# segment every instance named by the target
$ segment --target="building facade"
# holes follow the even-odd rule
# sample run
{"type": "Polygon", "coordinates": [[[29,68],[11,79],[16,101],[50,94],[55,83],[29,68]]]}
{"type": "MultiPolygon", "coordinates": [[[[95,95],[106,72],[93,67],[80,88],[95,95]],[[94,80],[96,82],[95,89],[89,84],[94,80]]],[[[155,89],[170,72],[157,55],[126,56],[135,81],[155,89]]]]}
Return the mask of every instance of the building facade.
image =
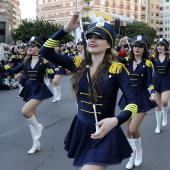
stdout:
{"type": "MultiPolygon", "coordinates": [[[[36,0],[36,17],[39,19],[47,20],[62,25],[64,25],[73,13],[73,11],[77,11],[75,10],[86,12],[90,10],[99,11],[103,11],[109,13],[111,13],[129,18],[139,21],[144,21],[142,22],[148,23],[148,25],[156,29],[157,33],[155,40],[156,43],[156,39],[162,37],[167,38],[167,40],[170,40],[170,4],[169,0],[68,0],[36,0]]],[[[121,24],[124,25],[123,21],[121,24]]]]}
{"type": "Polygon", "coordinates": [[[0,30],[4,29],[4,28],[8,30],[6,30],[1,32],[0,35],[1,37],[0,42],[5,41],[4,43],[8,43],[12,41],[10,34],[12,30],[18,28],[18,27],[21,23],[21,12],[19,6],[19,1],[17,0],[0,0],[0,30]],[[7,29],[6,26],[3,25],[7,25],[8,27],[7,29]]]}

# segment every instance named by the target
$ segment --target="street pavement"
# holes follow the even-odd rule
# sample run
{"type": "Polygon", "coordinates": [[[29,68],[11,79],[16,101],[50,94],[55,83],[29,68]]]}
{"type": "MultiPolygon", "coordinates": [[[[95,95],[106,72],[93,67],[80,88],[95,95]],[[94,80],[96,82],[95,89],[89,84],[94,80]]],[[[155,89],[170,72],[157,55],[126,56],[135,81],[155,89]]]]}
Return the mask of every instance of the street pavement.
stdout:
{"type": "MultiPolygon", "coordinates": [[[[0,90],[0,170],[77,170],[72,165],[72,159],[67,159],[67,154],[64,149],[63,141],[72,121],[72,120],[76,113],[76,104],[75,97],[72,95],[70,83],[70,75],[66,76],[63,76],[61,80],[61,88],[62,96],[60,101],[56,103],[51,102],[53,98],[46,100],[38,107],[37,112],[37,120],[42,123],[45,128],[43,131],[42,138],[40,139],[41,145],[41,150],[32,155],[28,155],[27,152],[32,146],[32,141],[28,125],[28,123],[21,113],[21,110],[24,103],[21,98],[18,97],[18,89],[5,91],[0,90]]],[[[155,119],[154,110],[151,110],[146,116],[142,123],[140,127],[140,131],[142,138],[143,158],[143,162],[141,166],[132,168],[135,170],[170,170],[170,115],[168,115],[168,125],[162,128],[162,134],[155,134],[156,121],[155,119]]],[[[128,160],[124,160],[122,164],[108,167],[107,170],[125,170],[125,166],[128,160]]],[[[117,106],[116,111],[117,115],[120,111],[117,106]]],[[[122,128],[125,132],[125,125],[122,125],[122,128]]],[[[52,89],[52,85],[50,84],[49,88],[52,89]]],[[[119,97],[120,99],[121,92],[119,92],[119,97]]]]}

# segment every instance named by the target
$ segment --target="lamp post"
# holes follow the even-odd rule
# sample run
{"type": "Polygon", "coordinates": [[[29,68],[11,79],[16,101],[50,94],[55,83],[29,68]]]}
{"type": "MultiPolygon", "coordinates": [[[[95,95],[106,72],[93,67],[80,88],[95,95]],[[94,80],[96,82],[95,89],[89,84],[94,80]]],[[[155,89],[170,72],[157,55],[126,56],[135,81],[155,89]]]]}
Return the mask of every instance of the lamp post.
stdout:
{"type": "MultiPolygon", "coordinates": [[[[77,38],[77,27],[74,31],[74,46],[76,46],[77,38]]],[[[75,3],[75,10],[77,11],[78,6],[77,2],[78,4],[78,0],[76,0],[75,3]]]]}

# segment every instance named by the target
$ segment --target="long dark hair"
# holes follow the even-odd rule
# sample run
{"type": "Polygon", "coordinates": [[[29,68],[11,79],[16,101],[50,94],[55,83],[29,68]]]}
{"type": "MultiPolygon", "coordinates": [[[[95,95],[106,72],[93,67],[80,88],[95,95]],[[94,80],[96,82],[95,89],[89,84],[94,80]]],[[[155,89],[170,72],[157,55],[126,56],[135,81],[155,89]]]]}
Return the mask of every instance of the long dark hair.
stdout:
{"type": "MultiPolygon", "coordinates": [[[[157,48],[156,46],[155,53],[155,58],[158,58],[159,57],[159,53],[157,49],[157,48]]],[[[165,53],[165,55],[167,58],[167,60],[170,60],[170,58],[168,57],[170,54],[169,53],[165,53]]],[[[165,45],[164,44],[165,49],[163,50],[168,51],[169,51],[169,47],[165,45]]]]}
{"type": "MultiPolygon", "coordinates": [[[[111,48],[110,48],[108,49],[107,49],[102,62],[98,67],[98,68],[92,78],[92,88],[94,95],[95,102],[97,102],[97,95],[99,95],[100,89],[98,87],[97,82],[98,78],[104,76],[102,73],[103,69],[110,66],[112,63],[117,61],[117,56],[116,56],[111,48]]],[[[74,94],[77,95],[77,94],[79,87],[79,81],[83,75],[86,69],[86,62],[84,58],[80,65],[73,73],[73,75],[71,79],[72,89],[74,94]]],[[[88,51],[87,53],[89,60],[89,65],[92,65],[92,60],[91,55],[88,51]]]]}
{"type": "MultiPolygon", "coordinates": [[[[142,57],[144,59],[148,59],[150,55],[147,49],[145,47],[144,50],[142,57]]],[[[130,58],[133,60],[135,60],[134,52],[133,51],[133,47],[132,50],[130,52],[130,58]]]]}

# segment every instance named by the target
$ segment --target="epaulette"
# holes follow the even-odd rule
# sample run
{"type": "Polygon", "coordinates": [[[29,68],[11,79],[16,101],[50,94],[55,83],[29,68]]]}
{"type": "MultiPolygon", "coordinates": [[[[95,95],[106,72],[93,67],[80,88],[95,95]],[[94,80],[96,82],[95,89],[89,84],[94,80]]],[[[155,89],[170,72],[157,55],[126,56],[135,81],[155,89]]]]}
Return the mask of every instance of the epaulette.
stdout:
{"type": "Polygon", "coordinates": [[[47,72],[50,74],[54,74],[54,70],[52,69],[48,69],[47,67],[47,72]]]}
{"type": "Polygon", "coordinates": [[[121,72],[122,68],[123,67],[126,71],[129,76],[129,72],[126,68],[124,64],[117,62],[113,62],[110,67],[109,69],[109,73],[115,74],[119,74],[121,72]]]}
{"type": "Polygon", "coordinates": [[[130,61],[131,57],[130,59],[130,56],[129,56],[125,57],[126,62],[127,61],[130,61]]]}
{"type": "Polygon", "coordinates": [[[6,65],[3,66],[5,70],[11,69],[10,68],[10,66],[6,64],[6,65]]]}
{"type": "Polygon", "coordinates": [[[69,53],[69,50],[67,49],[66,48],[65,53],[69,53]]]}
{"type": "Polygon", "coordinates": [[[44,46],[50,48],[54,48],[59,45],[60,40],[59,42],[59,40],[54,40],[50,38],[45,42],[44,46]]]}
{"type": "Polygon", "coordinates": [[[114,50],[113,52],[117,57],[118,55],[120,53],[114,50]]]}
{"type": "Polygon", "coordinates": [[[151,57],[154,58],[155,58],[155,54],[152,54],[151,57]]]}
{"type": "Polygon", "coordinates": [[[154,68],[153,64],[150,60],[146,59],[145,63],[147,67],[149,67],[154,68]]]}
{"type": "Polygon", "coordinates": [[[84,59],[78,56],[75,56],[73,59],[73,61],[76,67],[80,66],[80,64],[82,61],[84,59]]]}
{"type": "Polygon", "coordinates": [[[22,59],[24,57],[21,55],[19,55],[19,58],[22,59]]]}
{"type": "Polygon", "coordinates": [[[168,56],[168,59],[170,59],[170,53],[168,56]]]}

